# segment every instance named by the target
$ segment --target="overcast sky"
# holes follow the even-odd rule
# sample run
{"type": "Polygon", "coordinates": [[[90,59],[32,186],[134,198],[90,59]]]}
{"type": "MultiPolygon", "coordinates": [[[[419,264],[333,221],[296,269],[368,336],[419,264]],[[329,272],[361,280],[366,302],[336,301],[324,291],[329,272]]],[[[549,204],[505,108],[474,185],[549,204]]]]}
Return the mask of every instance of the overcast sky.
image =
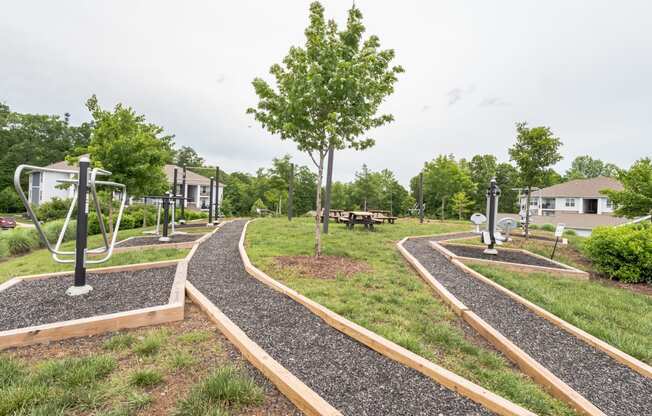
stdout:
{"type": "MultiPolygon", "coordinates": [[[[382,109],[395,115],[396,122],[370,133],[378,145],[364,152],[343,151],[336,155],[335,179],[349,181],[364,162],[373,170],[391,168],[405,185],[425,161],[445,152],[468,158],[477,153],[493,153],[502,161],[508,161],[507,149],[514,141],[514,124],[518,121],[550,126],[563,142],[564,160],[556,167],[563,172],[576,155],[587,154],[626,167],[638,158],[651,155],[652,127],[652,2],[642,1],[404,1],[358,0],[368,33],[379,35],[383,47],[396,49],[396,62],[406,69],[382,109]]],[[[299,163],[310,163],[290,142],[282,142],[261,129],[244,110],[257,102],[250,81],[257,76],[268,78],[269,66],[282,60],[291,45],[303,45],[309,1],[56,1],[0,0],[0,100],[20,112],[71,114],[74,124],[90,119],[83,102],[94,92],[104,108],[124,103],[176,136],[176,144],[193,146],[210,164],[218,164],[225,170],[251,171],[269,164],[272,158],[290,152],[299,163]]],[[[326,14],[343,25],[350,1],[325,1],[326,14]]]]}

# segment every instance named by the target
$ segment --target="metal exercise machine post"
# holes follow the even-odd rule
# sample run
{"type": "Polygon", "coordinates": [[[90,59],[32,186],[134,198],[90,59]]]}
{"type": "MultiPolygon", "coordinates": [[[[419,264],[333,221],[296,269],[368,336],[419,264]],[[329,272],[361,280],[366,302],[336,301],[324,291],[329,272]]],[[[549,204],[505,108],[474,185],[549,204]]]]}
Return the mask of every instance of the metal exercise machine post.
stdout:
{"type": "Polygon", "coordinates": [[[124,184],[108,181],[98,181],[96,176],[110,176],[111,172],[97,168],[92,169],[89,175],[90,163],[90,158],[82,156],[79,161],[79,169],[75,170],[47,168],[29,165],[21,165],[17,167],[14,176],[14,186],[30,217],[39,236],[57,263],[75,264],[74,279],[74,285],[65,292],[72,296],[84,294],[89,292],[93,289],[86,281],[86,268],[88,264],[97,264],[105,262],[112,256],[126,202],[126,188],[124,184]],[[29,173],[39,172],[41,174],[47,172],[67,174],[70,178],[57,180],[63,184],[73,186],[73,197],[57,241],[53,246],[48,239],[22,188],[20,181],[23,170],[29,173]],[[110,241],[106,229],[97,190],[98,184],[115,188],[119,188],[121,195],[121,202],[113,234],[110,241]],[[88,217],[89,209],[89,193],[91,194],[97,214],[100,231],[105,246],[89,250],[87,246],[88,217]],[[62,251],[60,248],[76,205],[77,209],[76,221],[76,243],[74,251],[62,251]],[[87,258],[87,254],[101,254],[106,253],[104,257],[92,261],[87,258]],[[76,179],[71,178],[76,175],[76,179]]]}
{"type": "Polygon", "coordinates": [[[419,202],[418,200],[419,208],[419,219],[420,223],[423,223],[424,219],[424,206],[423,199],[424,201],[423,186],[423,173],[422,171],[419,175],[418,190],[418,194],[419,202]]]}
{"type": "Polygon", "coordinates": [[[183,168],[182,179],[182,185],[181,194],[182,198],[181,205],[181,209],[179,223],[181,224],[185,224],[185,212],[186,190],[186,167],[184,164],[183,168]]]}
{"type": "MultiPolygon", "coordinates": [[[[175,197],[171,195],[171,192],[167,191],[164,195],[160,196],[147,196],[147,198],[160,200],[161,204],[163,217],[162,232],[158,240],[162,242],[170,242],[170,235],[175,234],[174,229],[174,215],[170,213],[170,208],[175,206],[174,201],[181,200],[183,205],[185,198],[178,196],[175,197]],[[170,223],[172,230],[172,234],[170,234],[170,223]]],[[[157,220],[157,236],[158,234],[158,218],[157,220]]]]}
{"type": "Polygon", "coordinates": [[[497,250],[495,249],[496,241],[496,233],[498,201],[501,192],[500,189],[496,183],[496,179],[493,177],[487,190],[487,215],[488,221],[486,234],[483,234],[483,242],[489,246],[484,251],[485,254],[497,255],[497,250]]]}
{"type": "Polygon", "coordinates": [[[219,216],[220,210],[219,203],[220,197],[219,186],[220,182],[219,180],[220,174],[220,170],[219,166],[216,166],[215,179],[215,205],[214,203],[215,210],[213,224],[216,225],[219,223],[219,216]]]}
{"type": "Polygon", "coordinates": [[[214,225],[213,220],[213,209],[214,185],[214,181],[215,181],[213,177],[210,177],[210,187],[209,196],[208,217],[208,221],[207,226],[212,226],[214,225]]]}

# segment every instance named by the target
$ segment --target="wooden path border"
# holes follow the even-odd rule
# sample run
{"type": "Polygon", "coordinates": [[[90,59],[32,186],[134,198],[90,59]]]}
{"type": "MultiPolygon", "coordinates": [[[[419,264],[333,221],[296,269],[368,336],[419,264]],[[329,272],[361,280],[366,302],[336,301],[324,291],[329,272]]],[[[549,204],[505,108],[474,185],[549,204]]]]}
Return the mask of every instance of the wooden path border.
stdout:
{"type": "Polygon", "coordinates": [[[293,403],[304,413],[309,416],[342,416],[341,413],[269,355],[257,344],[253,341],[216,306],[189,282],[186,282],[186,291],[190,299],[203,310],[232,344],[237,347],[244,357],[259,370],[293,403]]]}
{"type": "Polygon", "coordinates": [[[501,415],[520,416],[534,416],[533,413],[513,403],[450,371],[445,369],[359,325],[352,322],[279,282],[257,268],[251,263],[244,247],[244,240],[249,222],[244,226],[239,243],[239,251],[247,272],[262,283],[298,302],[319,317],[329,325],[388,358],[392,359],[425,375],[445,387],[501,415]]]}
{"type": "MultiPolygon", "coordinates": [[[[437,241],[429,241],[430,245],[450,260],[458,260],[466,264],[474,264],[494,266],[499,266],[504,269],[520,272],[531,273],[543,272],[560,276],[568,277],[583,280],[589,280],[589,273],[557,261],[550,259],[527,250],[501,247],[500,251],[509,251],[522,253],[537,258],[542,259],[557,265],[558,267],[541,266],[495,260],[486,259],[462,256],[457,255],[440,243],[447,240],[441,240],[437,241]]],[[[445,244],[449,246],[470,247],[477,249],[480,246],[448,242],[445,244]]]]}

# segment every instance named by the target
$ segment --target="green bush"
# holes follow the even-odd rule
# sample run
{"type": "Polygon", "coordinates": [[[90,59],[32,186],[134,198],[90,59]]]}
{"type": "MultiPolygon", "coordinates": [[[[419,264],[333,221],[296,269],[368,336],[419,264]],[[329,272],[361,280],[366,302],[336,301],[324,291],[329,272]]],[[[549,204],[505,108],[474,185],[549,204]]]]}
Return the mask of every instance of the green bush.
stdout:
{"type": "Polygon", "coordinates": [[[593,230],[592,235],[584,242],[584,251],[593,262],[597,270],[623,282],[636,283],[646,281],[652,284],[652,227],[647,223],[617,227],[599,227],[593,230]]]}
{"type": "Polygon", "coordinates": [[[0,212],[7,213],[12,213],[21,212],[25,211],[23,204],[15,190],[11,187],[5,187],[0,193],[0,212]]]}
{"type": "MultiPolygon", "coordinates": [[[[64,220],[60,219],[62,220],[57,220],[47,223],[42,226],[44,232],[46,236],[51,243],[55,243],[58,238],[64,223],[64,220]]],[[[73,219],[68,226],[64,235],[63,242],[73,240],[76,236],[76,223],[73,219]]],[[[41,247],[46,246],[39,238],[39,243],[41,247]]]]}
{"type": "Polygon", "coordinates": [[[6,243],[9,254],[16,255],[26,254],[33,249],[39,247],[39,239],[34,229],[13,229],[15,230],[8,231],[2,234],[2,238],[6,243]]]}
{"type": "MultiPolygon", "coordinates": [[[[203,219],[208,217],[208,213],[206,212],[186,209],[185,208],[184,213],[185,220],[190,221],[199,219],[203,219]]],[[[181,213],[180,209],[177,209],[175,213],[175,219],[178,219],[177,220],[181,217],[181,213]]],[[[163,216],[163,213],[161,213],[161,216],[163,216]]]]}
{"type": "Polygon", "coordinates": [[[59,219],[63,219],[67,214],[69,207],[70,207],[71,199],[63,199],[55,197],[51,200],[40,204],[35,210],[37,217],[41,222],[46,222],[59,219]]]}
{"type": "Polygon", "coordinates": [[[541,230],[550,232],[554,232],[556,228],[553,224],[544,224],[541,226],[541,230]]]}
{"type": "Polygon", "coordinates": [[[575,230],[571,229],[567,229],[564,231],[564,235],[571,236],[577,236],[577,232],[575,230]]]}
{"type": "Polygon", "coordinates": [[[538,225],[534,224],[530,223],[532,224],[529,224],[529,229],[532,230],[536,230],[540,228],[538,225]]]}

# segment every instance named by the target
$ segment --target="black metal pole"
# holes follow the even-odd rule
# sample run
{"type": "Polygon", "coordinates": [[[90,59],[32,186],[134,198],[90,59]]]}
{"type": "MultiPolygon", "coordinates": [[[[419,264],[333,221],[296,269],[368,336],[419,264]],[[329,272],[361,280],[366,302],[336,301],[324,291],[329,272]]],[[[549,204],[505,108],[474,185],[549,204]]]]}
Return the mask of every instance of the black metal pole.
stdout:
{"type": "Polygon", "coordinates": [[[419,175],[418,189],[419,207],[419,215],[420,223],[423,223],[424,219],[424,210],[423,201],[424,197],[423,192],[423,173],[422,171],[419,175]]]}
{"type": "Polygon", "coordinates": [[[553,249],[550,259],[552,260],[554,257],[557,245],[558,245],[559,237],[556,237],[555,244],[553,248],[553,249]]]}
{"type": "Polygon", "coordinates": [[[76,248],[74,282],[74,287],[82,287],[86,285],[86,273],[85,262],[87,243],[88,209],[88,202],[87,198],[88,170],[90,165],[90,161],[86,156],[79,159],[79,177],[76,225],[76,248]]]}
{"type": "Polygon", "coordinates": [[[220,182],[219,180],[220,174],[220,170],[219,166],[216,166],[215,181],[215,205],[214,203],[215,208],[214,221],[215,224],[219,223],[219,200],[220,196],[219,187],[220,182]]]}
{"type": "Polygon", "coordinates": [[[213,192],[214,184],[214,179],[212,176],[210,179],[209,204],[208,211],[208,225],[213,225],[213,202],[214,190],[213,192]]]}
{"type": "Polygon", "coordinates": [[[330,215],[331,201],[332,176],[333,174],[334,148],[335,147],[331,146],[329,148],[327,170],[326,186],[325,193],[323,225],[323,231],[326,235],[328,232],[330,215]]]}
{"type": "MultiPolygon", "coordinates": [[[[177,197],[177,191],[178,185],[177,187],[178,173],[178,168],[174,168],[173,182],[172,193],[173,199],[172,204],[173,202],[173,209],[176,210],[177,204],[176,195],[177,197]]],[[[176,212],[174,214],[175,218],[176,216],[176,212]]]]}
{"type": "Polygon", "coordinates": [[[184,210],[186,201],[187,194],[186,196],[186,168],[184,164],[183,168],[182,185],[181,195],[182,194],[181,206],[181,210],[179,222],[180,224],[184,224],[185,222],[185,214],[184,210]]]}
{"type": "Polygon", "coordinates": [[[294,172],[294,165],[292,162],[290,165],[290,172],[288,182],[288,208],[287,206],[288,214],[288,220],[291,221],[293,216],[293,194],[294,172]]]}
{"type": "Polygon", "coordinates": [[[170,196],[168,191],[162,198],[163,200],[163,209],[164,213],[163,224],[163,232],[162,237],[158,240],[163,241],[169,241],[168,232],[169,213],[170,203],[170,196]]]}

